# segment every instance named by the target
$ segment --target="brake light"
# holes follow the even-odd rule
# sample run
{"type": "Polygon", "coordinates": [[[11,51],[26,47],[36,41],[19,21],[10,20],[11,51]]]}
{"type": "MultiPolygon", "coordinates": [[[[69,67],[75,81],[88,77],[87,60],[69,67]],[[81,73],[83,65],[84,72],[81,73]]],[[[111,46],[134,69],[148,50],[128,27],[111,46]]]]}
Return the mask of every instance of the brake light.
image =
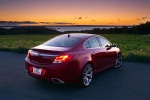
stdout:
{"type": "Polygon", "coordinates": [[[30,56],[30,51],[28,51],[27,56],[28,59],[30,56]]]}
{"type": "Polygon", "coordinates": [[[72,58],[72,55],[61,55],[57,57],[56,57],[53,63],[60,63],[68,61],[72,58]]]}
{"type": "Polygon", "coordinates": [[[30,72],[33,72],[33,67],[31,67],[29,68],[30,72]]]}

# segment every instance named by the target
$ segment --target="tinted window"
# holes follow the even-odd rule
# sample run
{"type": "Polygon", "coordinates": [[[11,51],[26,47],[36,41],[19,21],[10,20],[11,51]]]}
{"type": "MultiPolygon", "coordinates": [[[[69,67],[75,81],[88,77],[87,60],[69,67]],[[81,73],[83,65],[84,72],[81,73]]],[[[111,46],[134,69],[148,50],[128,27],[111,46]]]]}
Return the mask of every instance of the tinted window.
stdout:
{"type": "Polygon", "coordinates": [[[101,37],[99,37],[100,43],[101,41],[101,46],[103,47],[110,46],[110,42],[107,40],[101,37]]]}
{"type": "Polygon", "coordinates": [[[90,48],[89,42],[87,41],[84,45],[84,46],[86,49],[90,48]]]}
{"type": "Polygon", "coordinates": [[[71,37],[67,38],[69,37],[64,37],[60,36],[62,37],[58,36],[60,37],[56,37],[44,43],[43,45],[48,46],[61,47],[71,47],[75,44],[81,39],[79,38],[75,38],[71,37]]]}
{"type": "Polygon", "coordinates": [[[95,38],[91,38],[89,41],[90,47],[92,48],[99,47],[99,43],[97,39],[95,38]]]}

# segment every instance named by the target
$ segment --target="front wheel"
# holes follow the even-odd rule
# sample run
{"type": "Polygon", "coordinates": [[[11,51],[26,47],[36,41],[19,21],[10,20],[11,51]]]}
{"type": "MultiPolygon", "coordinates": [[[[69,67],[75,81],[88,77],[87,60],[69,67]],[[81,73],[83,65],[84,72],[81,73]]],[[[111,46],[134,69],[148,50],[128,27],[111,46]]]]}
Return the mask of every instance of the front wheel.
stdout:
{"type": "Polygon", "coordinates": [[[91,64],[86,64],[83,70],[81,75],[80,84],[82,87],[86,87],[89,86],[92,80],[93,74],[93,68],[91,64]]]}
{"type": "Polygon", "coordinates": [[[121,65],[123,64],[123,59],[121,54],[118,54],[115,62],[114,68],[118,68],[122,66],[121,65]]]}

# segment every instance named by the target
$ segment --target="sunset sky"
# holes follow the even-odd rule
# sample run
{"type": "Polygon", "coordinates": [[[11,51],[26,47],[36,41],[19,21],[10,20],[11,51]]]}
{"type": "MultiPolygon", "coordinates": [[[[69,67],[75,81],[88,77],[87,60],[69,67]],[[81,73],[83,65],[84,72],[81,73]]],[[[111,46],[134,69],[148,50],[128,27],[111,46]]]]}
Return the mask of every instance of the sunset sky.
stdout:
{"type": "Polygon", "coordinates": [[[148,21],[150,21],[150,0],[0,0],[0,25],[7,25],[8,23],[12,24],[21,25],[134,25],[148,21]]]}

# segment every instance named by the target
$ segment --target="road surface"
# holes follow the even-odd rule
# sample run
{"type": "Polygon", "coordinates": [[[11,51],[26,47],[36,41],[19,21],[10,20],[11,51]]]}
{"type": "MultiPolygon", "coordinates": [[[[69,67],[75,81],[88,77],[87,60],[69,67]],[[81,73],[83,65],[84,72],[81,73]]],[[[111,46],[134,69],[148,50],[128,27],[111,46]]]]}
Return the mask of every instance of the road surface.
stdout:
{"type": "Polygon", "coordinates": [[[137,63],[125,62],[121,68],[117,69],[112,68],[102,72],[96,75],[95,76],[92,83],[89,87],[85,88],[81,88],[76,85],[73,84],[69,85],[62,85],[49,83],[48,81],[40,80],[31,77],[26,74],[25,68],[24,64],[25,64],[24,60],[26,55],[24,54],[19,54],[7,52],[0,52],[0,100],[150,100],[150,64],[137,63]]]}

